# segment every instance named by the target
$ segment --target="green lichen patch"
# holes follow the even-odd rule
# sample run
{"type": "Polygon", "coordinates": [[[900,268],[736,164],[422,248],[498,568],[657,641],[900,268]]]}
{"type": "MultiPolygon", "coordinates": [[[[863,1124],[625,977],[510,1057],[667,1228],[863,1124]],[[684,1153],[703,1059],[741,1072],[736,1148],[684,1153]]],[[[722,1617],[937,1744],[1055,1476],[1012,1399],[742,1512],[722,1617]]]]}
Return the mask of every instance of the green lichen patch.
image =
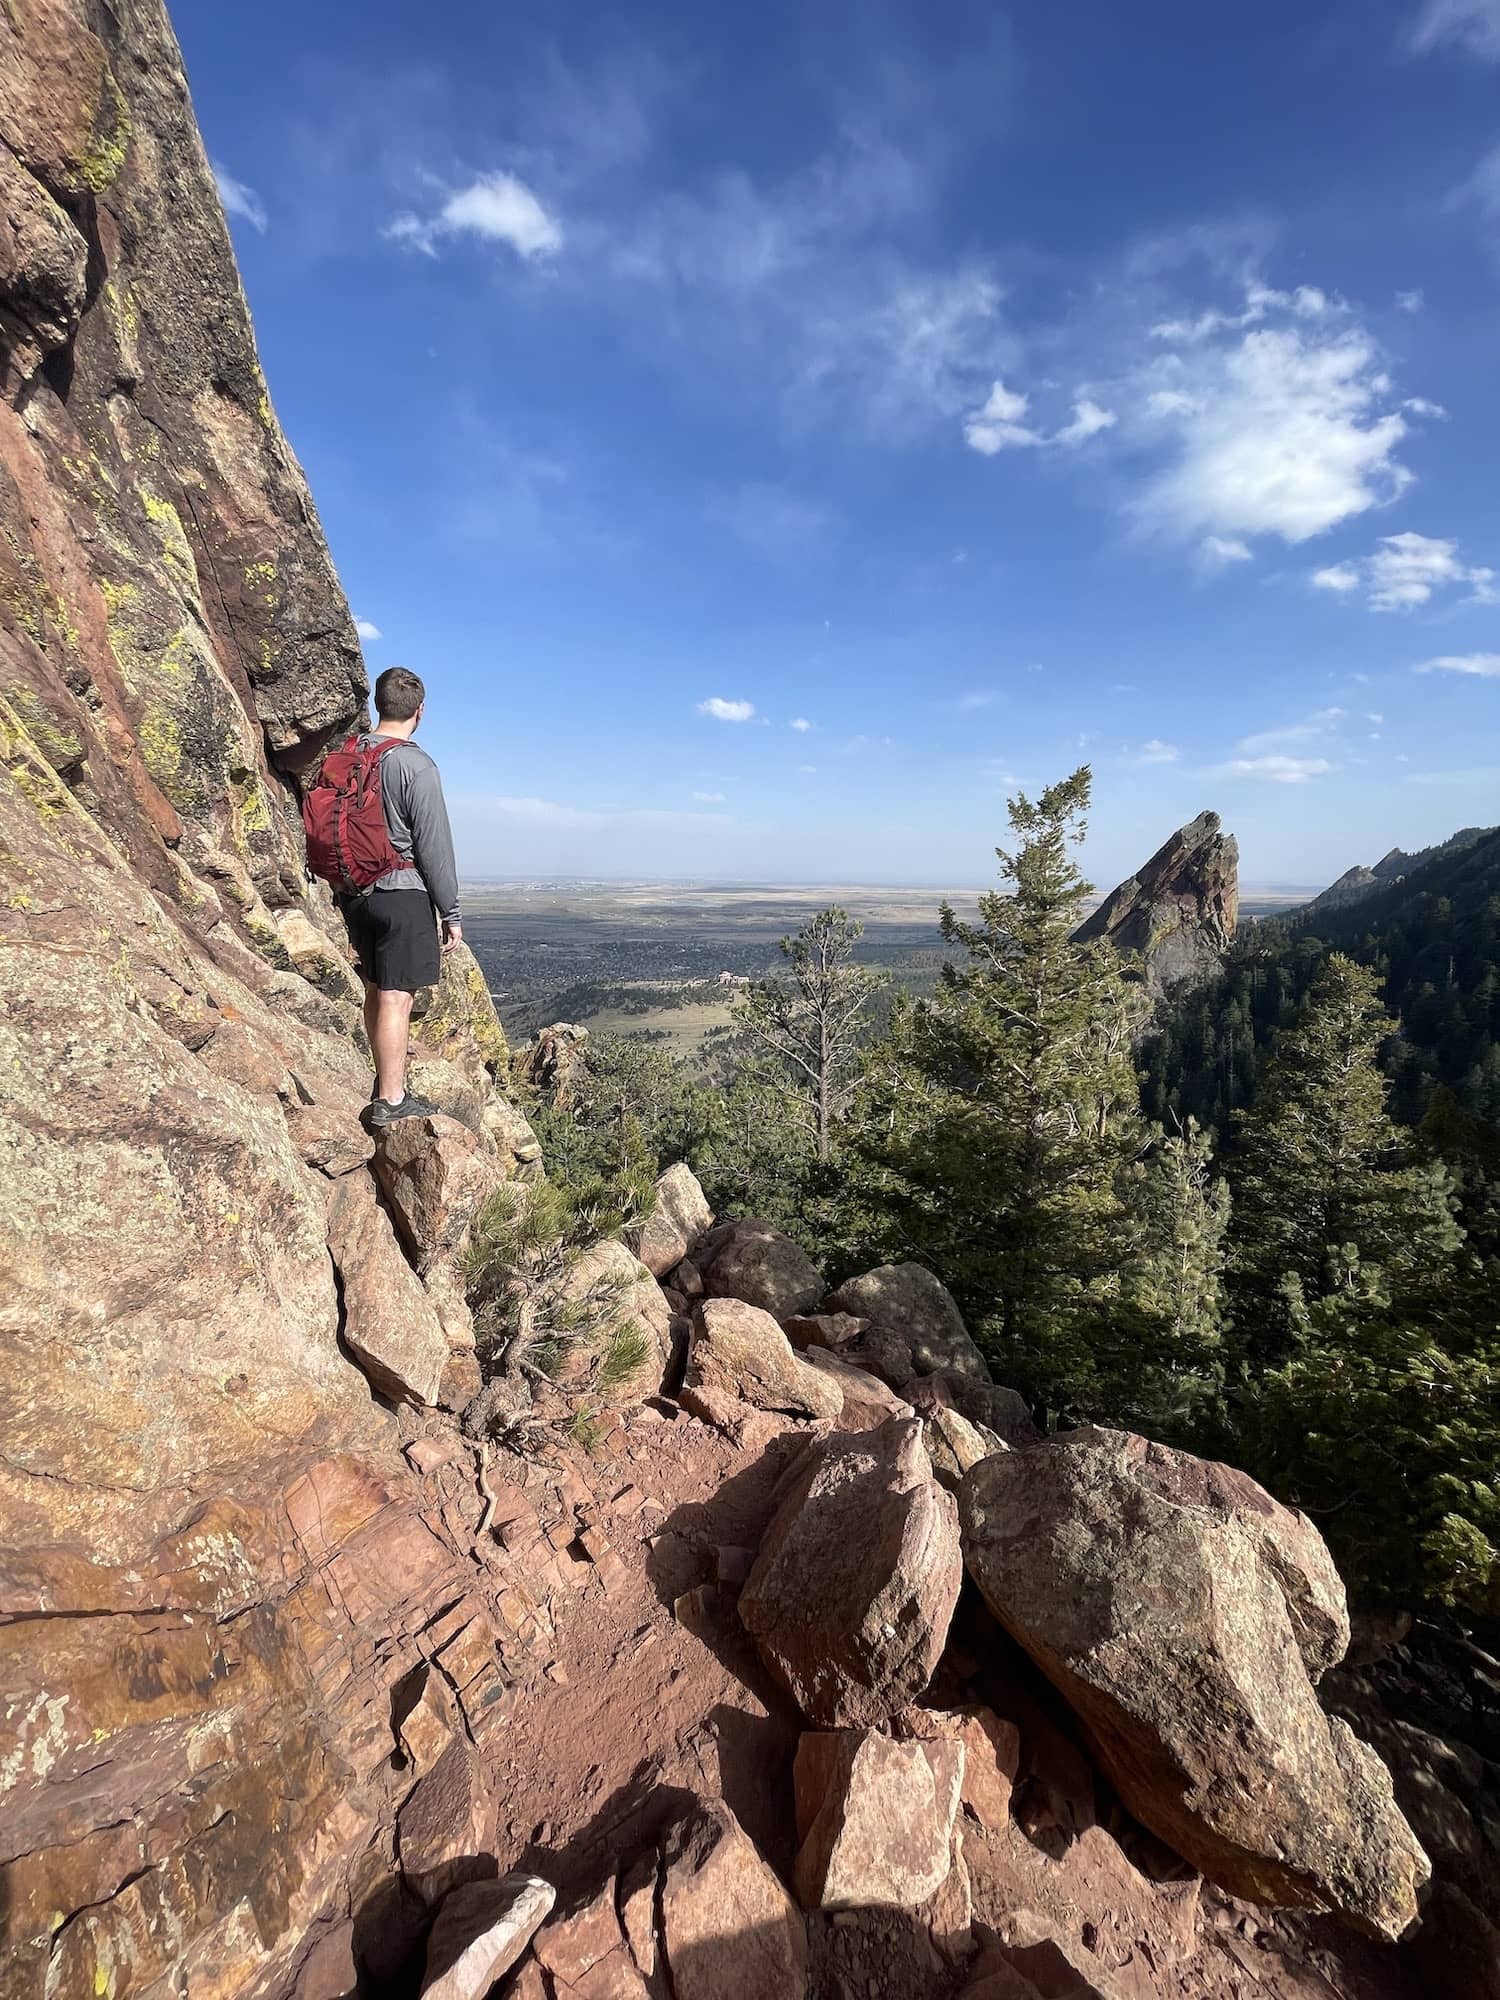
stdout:
{"type": "Polygon", "coordinates": [[[95,107],[91,136],[78,166],[77,177],[81,189],[99,195],[107,191],[114,183],[123,167],[132,131],[132,123],[128,106],[108,62],[103,62],[100,71],[100,88],[95,107]]]}

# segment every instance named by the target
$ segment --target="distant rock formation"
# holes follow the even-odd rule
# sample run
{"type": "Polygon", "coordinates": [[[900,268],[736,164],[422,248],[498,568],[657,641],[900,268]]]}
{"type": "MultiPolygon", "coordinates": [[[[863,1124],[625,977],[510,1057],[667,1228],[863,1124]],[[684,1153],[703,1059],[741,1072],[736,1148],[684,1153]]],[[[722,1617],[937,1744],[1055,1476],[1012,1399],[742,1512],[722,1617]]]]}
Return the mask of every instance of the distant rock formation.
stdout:
{"type": "Polygon", "coordinates": [[[1223,834],[1219,814],[1207,810],[1172,835],[1138,873],[1122,882],[1074,933],[1079,941],[1104,940],[1143,957],[1148,985],[1156,997],[1198,983],[1218,966],[1235,933],[1238,911],[1238,847],[1234,836],[1223,834]]]}
{"type": "Polygon", "coordinates": [[[1299,914],[1303,916],[1346,908],[1382,888],[1392,885],[1427,863],[1441,857],[1460,853],[1482,839],[1490,829],[1464,828],[1446,841],[1413,853],[1394,847],[1372,867],[1360,864],[1353,866],[1303,908],[1299,914]]]}

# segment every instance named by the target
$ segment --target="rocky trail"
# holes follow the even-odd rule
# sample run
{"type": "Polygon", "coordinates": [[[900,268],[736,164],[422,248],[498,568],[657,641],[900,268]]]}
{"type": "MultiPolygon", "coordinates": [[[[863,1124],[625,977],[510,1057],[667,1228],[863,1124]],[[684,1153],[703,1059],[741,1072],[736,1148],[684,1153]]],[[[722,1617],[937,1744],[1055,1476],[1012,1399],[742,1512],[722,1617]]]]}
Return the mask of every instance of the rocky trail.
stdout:
{"type": "Polygon", "coordinates": [[[1022,1398],[995,1382],[938,1280],[911,1264],[827,1284],[817,1254],[751,1218],[713,1218],[686,1168],[670,1169],[639,1232],[589,1245],[551,1280],[578,1325],[545,1379],[470,1293],[495,1202],[518,1214],[547,1190],[526,1093],[567,1089],[563,1035],[513,1056],[473,958],[455,952],[419,1018],[412,1083],[441,1113],[364,1135],[368,1064],[343,926],[303,866],[298,796],[319,755],[365,714],[360,649],[305,482],[273,412],[176,47],[161,0],[7,0],[0,33],[0,1021],[0,2000],[336,2000],[336,1996],[628,2000],[1386,1999],[1500,1993],[1500,1668],[1437,1635],[1365,1630],[1353,1663],[1343,1590],[1315,1530],[1238,1474],[1109,1430],[1038,1439],[1022,1398]]]}

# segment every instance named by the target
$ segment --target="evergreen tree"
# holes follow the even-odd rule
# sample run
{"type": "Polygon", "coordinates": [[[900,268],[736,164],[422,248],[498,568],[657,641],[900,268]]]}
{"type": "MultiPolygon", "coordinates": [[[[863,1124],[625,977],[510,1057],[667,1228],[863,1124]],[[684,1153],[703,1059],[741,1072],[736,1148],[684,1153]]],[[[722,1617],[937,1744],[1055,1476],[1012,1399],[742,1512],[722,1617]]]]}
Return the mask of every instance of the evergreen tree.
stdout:
{"type": "Polygon", "coordinates": [[[1442,1160],[1424,1158],[1390,1118],[1378,1052],[1393,1025],[1379,1002],[1374,974],[1335,953],[1314,981],[1298,1020],[1279,1040],[1245,1131],[1236,1174],[1237,1253],[1233,1272],[1238,1341],[1246,1375],[1237,1400],[1243,1458],[1277,1493],[1314,1513],[1352,1583],[1372,1594],[1465,1603],[1476,1609],[1500,1610],[1500,1346],[1491,1273],[1463,1240],[1453,1177],[1442,1160]]]}
{"type": "Polygon", "coordinates": [[[873,995],[887,983],[885,976],[865,970],[851,962],[864,928],[836,906],[822,909],[796,937],[782,937],[779,948],[788,968],[784,974],[751,983],[736,1006],[736,1021],[761,1053],[756,1080],[783,1104],[786,1113],[820,1162],[830,1159],[835,1124],[845,1108],[859,1067],[859,1051],[865,1011],[873,995]]]}
{"type": "Polygon", "coordinates": [[[859,1113],[860,1193],[877,1211],[887,1252],[925,1257],[957,1293],[1000,1375],[1052,1409],[1098,1409],[1102,1386],[1098,1364],[1120,1312],[1120,1273],[1134,1250],[1134,1225],[1120,1192],[1121,1174],[1144,1140],[1131,1047],[1141,1000],[1113,946],[1072,941],[1089,891],[1071,852],[1083,833],[1091,780],[1086,766],[1031,801],[1020,795],[1008,808],[1017,846],[997,852],[1007,890],[982,897],[977,924],[942,909],[942,935],[965,953],[965,963],[947,965],[934,1000],[896,1015],[891,1040],[869,1063],[859,1113]]]}
{"type": "Polygon", "coordinates": [[[1234,1279],[1247,1354],[1256,1362],[1276,1359],[1301,1332],[1300,1314],[1323,1300],[1355,1302],[1396,1280],[1408,1291],[1443,1274],[1461,1239],[1455,1222],[1451,1179],[1443,1168],[1418,1162],[1387,1111],[1389,1084],[1378,1063],[1381,1045],[1394,1027],[1379,999],[1375,974],[1340,954],[1331,955],[1314,981],[1294,1026],[1279,1037],[1253,1110],[1243,1121],[1233,1180],[1238,1227],[1234,1279]]]}
{"type": "Polygon", "coordinates": [[[1124,1304],[1136,1323],[1135,1350],[1139,1363],[1132,1382],[1124,1355],[1114,1371],[1122,1399],[1114,1413],[1156,1436],[1197,1434],[1217,1419],[1224,1374],[1223,1351],[1226,1313],[1222,1279],[1230,1208],[1227,1184],[1216,1173],[1210,1140],[1191,1118],[1182,1132],[1168,1135],[1158,1129],[1154,1147],[1130,1169],[1125,1195],[1136,1222],[1136,1249],[1124,1273],[1124,1304]]]}

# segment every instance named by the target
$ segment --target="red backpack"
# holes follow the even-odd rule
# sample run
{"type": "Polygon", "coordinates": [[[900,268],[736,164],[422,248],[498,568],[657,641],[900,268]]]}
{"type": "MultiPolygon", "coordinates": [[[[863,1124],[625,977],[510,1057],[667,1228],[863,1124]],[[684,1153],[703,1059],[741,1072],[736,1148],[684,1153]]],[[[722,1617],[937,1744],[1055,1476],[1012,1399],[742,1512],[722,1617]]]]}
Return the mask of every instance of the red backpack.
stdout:
{"type": "Polygon", "coordinates": [[[391,843],[382,802],[381,759],[403,739],[383,738],[361,747],[358,735],[351,735],[340,749],[330,752],[303,804],[308,869],[338,889],[349,893],[368,888],[386,873],[416,868],[414,863],[398,854],[391,843]]]}

